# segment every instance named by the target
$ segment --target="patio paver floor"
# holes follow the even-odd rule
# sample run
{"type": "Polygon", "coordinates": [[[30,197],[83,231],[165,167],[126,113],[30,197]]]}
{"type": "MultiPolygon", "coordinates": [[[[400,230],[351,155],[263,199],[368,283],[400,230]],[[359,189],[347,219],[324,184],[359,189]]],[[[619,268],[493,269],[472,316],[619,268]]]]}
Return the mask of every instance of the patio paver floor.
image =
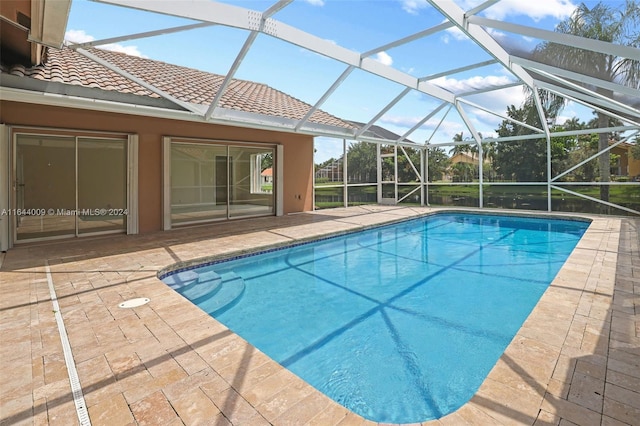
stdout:
{"type": "MultiPolygon", "coordinates": [[[[350,425],[373,424],[343,408],[282,367],[159,281],[156,272],[175,263],[296,241],[438,211],[424,207],[363,206],[278,217],[242,220],[135,236],[114,235],[17,246],[0,259],[0,424],[79,424],[48,285],[47,266],[55,289],[92,425],[194,425],[198,424],[227,425],[350,425]],[[150,304],[131,309],[119,309],[118,303],[136,297],[149,297],[150,304]]],[[[640,424],[640,327],[638,312],[640,300],[640,221],[629,218],[592,216],[592,225],[475,396],[460,409],[428,425],[507,424],[563,425],[640,424]]]]}

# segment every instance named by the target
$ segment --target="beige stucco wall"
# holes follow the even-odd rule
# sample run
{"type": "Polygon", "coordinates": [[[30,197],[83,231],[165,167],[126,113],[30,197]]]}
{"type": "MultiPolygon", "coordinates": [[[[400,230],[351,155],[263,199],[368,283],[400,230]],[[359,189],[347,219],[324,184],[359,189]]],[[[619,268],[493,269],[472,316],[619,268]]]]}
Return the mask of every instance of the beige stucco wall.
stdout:
{"type": "Polygon", "coordinates": [[[130,133],[138,134],[139,138],[139,221],[141,233],[160,230],[162,223],[162,136],[168,136],[233,141],[256,142],[282,145],[284,153],[283,200],[283,208],[284,214],[311,210],[313,205],[312,175],[313,171],[313,136],[235,127],[103,112],[5,101],[0,101],[0,123],[15,126],[33,126],[53,128],[130,133]]]}

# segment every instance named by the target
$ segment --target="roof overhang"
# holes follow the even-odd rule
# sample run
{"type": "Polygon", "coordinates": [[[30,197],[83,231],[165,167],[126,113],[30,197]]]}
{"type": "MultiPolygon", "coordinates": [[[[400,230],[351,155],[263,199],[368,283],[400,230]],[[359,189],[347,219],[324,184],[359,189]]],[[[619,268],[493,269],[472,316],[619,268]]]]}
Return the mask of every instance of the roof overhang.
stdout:
{"type": "Polygon", "coordinates": [[[65,88],[66,92],[51,90],[56,88],[57,84],[47,83],[37,89],[10,87],[10,83],[19,80],[24,81],[24,78],[2,75],[0,82],[2,89],[0,93],[0,100],[52,106],[159,118],[256,129],[290,133],[298,133],[313,136],[323,136],[353,139],[356,130],[314,123],[308,123],[303,128],[296,130],[297,120],[221,108],[216,108],[216,116],[206,120],[204,116],[207,106],[195,104],[191,104],[193,110],[187,111],[164,105],[165,100],[158,99],[158,104],[152,105],[154,99],[133,95],[127,95],[127,102],[120,97],[108,99],[112,95],[97,96],[103,90],[95,89],[87,89],[94,95],[90,97],[80,87],[78,93],[68,89],[69,85],[59,84],[65,88]]]}
{"type": "Polygon", "coordinates": [[[61,48],[63,44],[66,28],[71,6],[71,0],[58,0],[54,1],[36,0],[31,0],[31,27],[29,35],[29,41],[42,45],[57,48],[61,48]]]}

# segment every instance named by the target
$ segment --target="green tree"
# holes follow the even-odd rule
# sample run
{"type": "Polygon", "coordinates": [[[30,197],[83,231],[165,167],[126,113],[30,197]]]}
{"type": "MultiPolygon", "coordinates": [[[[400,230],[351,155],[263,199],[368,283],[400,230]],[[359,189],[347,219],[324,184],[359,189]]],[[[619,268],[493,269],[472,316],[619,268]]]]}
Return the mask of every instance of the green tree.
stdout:
{"type": "Polygon", "coordinates": [[[261,170],[263,171],[269,168],[273,167],[273,157],[272,153],[270,153],[262,155],[261,160],[261,170]]]}
{"type": "MultiPolygon", "coordinates": [[[[459,154],[470,153],[474,150],[471,144],[456,144],[449,151],[449,153],[452,157],[459,154]]],[[[463,132],[458,133],[460,134],[455,134],[452,140],[454,142],[460,142],[464,141],[463,136],[463,132]]],[[[477,153],[477,148],[476,151],[477,153]]]]}
{"type": "MultiPolygon", "coordinates": [[[[629,46],[640,48],[640,5],[634,0],[627,0],[623,7],[617,8],[607,2],[600,2],[591,8],[582,3],[567,20],[560,23],[556,28],[557,32],[629,46]]],[[[564,45],[545,41],[534,50],[534,59],[565,69],[581,73],[587,72],[594,77],[605,81],[618,83],[640,89],[640,61],[587,50],[568,45],[564,45]]],[[[608,150],[598,157],[600,182],[610,182],[610,155],[608,150]]],[[[597,120],[599,129],[607,127],[611,116],[598,111],[597,120]]],[[[610,134],[601,133],[599,137],[598,150],[602,151],[608,147],[610,134]]],[[[609,198],[609,185],[600,185],[600,198],[607,202],[609,198]]],[[[613,98],[613,90],[597,86],[597,93],[613,98]]],[[[552,104],[561,109],[563,102],[556,98],[552,104]]]]}
{"type": "Polygon", "coordinates": [[[476,174],[478,167],[473,164],[463,162],[459,162],[450,167],[451,169],[454,182],[471,182],[476,174]]]}
{"type": "Polygon", "coordinates": [[[348,182],[377,182],[377,153],[376,144],[361,141],[354,144],[350,145],[347,151],[347,158],[348,164],[347,168],[348,182]]]}
{"type": "MultiPolygon", "coordinates": [[[[570,168],[572,165],[577,164],[596,153],[598,142],[597,143],[598,135],[595,133],[582,135],[555,137],[551,139],[552,155],[552,175],[554,176],[570,168]]],[[[562,177],[560,181],[594,181],[597,174],[598,167],[596,158],[575,170],[562,177]]],[[[554,132],[588,129],[589,125],[579,121],[576,117],[564,121],[566,122],[550,129],[554,132]]]]}
{"type": "Polygon", "coordinates": [[[411,162],[416,169],[420,172],[420,150],[409,147],[404,147],[405,154],[399,147],[397,156],[398,166],[398,182],[417,182],[419,179],[410,163],[411,162]]]}
{"type": "MultiPolygon", "coordinates": [[[[493,167],[497,175],[506,180],[527,181],[543,181],[546,177],[546,143],[544,139],[531,139],[497,143],[491,152],[493,167]]],[[[510,118],[535,126],[540,126],[539,116],[533,104],[525,103],[520,109],[512,105],[508,107],[507,114],[510,118]]],[[[496,131],[500,137],[517,136],[530,134],[531,130],[505,119],[496,131]]]]}
{"type": "Polygon", "coordinates": [[[443,148],[436,147],[428,148],[428,181],[431,182],[441,180],[443,175],[449,166],[450,160],[443,148]]]}

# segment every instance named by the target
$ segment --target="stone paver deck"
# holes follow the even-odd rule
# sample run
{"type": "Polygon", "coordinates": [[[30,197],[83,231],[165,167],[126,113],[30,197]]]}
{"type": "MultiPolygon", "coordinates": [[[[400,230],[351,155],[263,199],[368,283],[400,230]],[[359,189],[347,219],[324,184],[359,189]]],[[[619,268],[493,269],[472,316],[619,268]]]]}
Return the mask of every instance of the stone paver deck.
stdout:
{"type": "MultiPolygon", "coordinates": [[[[73,425],[79,424],[48,285],[48,275],[54,286],[92,425],[230,425],[356,425],[373,424],[333,402],[161,283],[155,274],[174,263],[290,242],[423,214],[437,209],[366,206],[296,215],[236,221],[137,236],[113,236],[20,246],[0,258],[0,425],[29,424],[73,425]],[[120,309],[117,304],[135,297],[150,297],[151,303],[134,309],[120,309]]],[[[474,397],[460,409],[427,425],[607,425],[640,424],[640,322],[638,318],[640,287],[639,220],[594,216],[590,228],[474,397]]]]}

